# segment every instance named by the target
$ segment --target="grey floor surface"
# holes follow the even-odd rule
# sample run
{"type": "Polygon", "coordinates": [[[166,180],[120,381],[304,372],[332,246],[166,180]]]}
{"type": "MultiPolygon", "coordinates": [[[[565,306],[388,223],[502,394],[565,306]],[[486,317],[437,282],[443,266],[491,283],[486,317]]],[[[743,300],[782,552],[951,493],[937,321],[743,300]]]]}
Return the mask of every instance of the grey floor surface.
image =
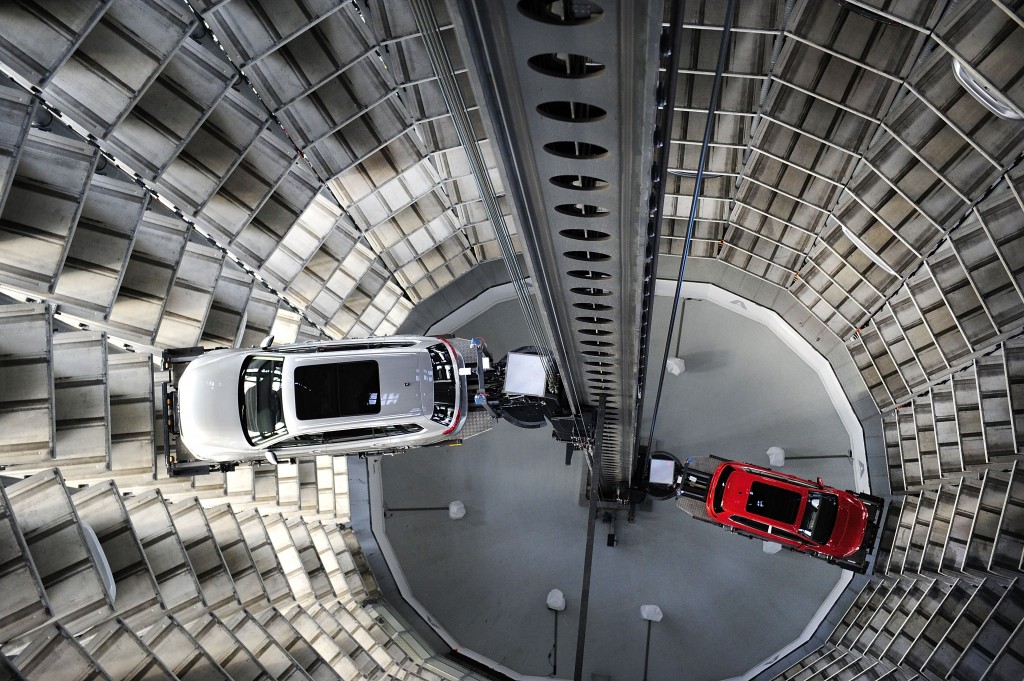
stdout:
{"type": "MultiPolygon", "coordinates": [[[[554,620],[544,601],[549,589],[560,588],[569,602],[558,623],[558,678],[572,678],[588,513],[579,503],[582,463],[578,454],[567,468],[562,446],[551,439],[549,430],[521,430],[501,421],[493,431],[452,449],[425,449],[386,458],[382,464],[387,533],[417,599],[465,646],[525,675],[549,676],[554,620]],[[404,511],[400,508],[447,505],[453,499],[466,503],[466,518],[451,522],[444,511],[404,511]]],[[[618,680],[642,677],[646,624],[640,617],[640,604],[655,603],[663,609],[664,619],[652,627],[649,679],[715,680],[737,676],[797,637],[841,576],[840,569],[787,551],[765,555],[761,544],[694,520],[668,502],[657,502],[631,525],[620,512],[615,523],[618,545],[607,547],[609,524],[597,523],[583,679],[597,673],[618,680]]],[[[655,445],[680,457],[709,454],[767,464],[766,449],[774,444],[787,450],[786,472],[812,478],[819,475],[836,487],[852,486],[848,439],[816,375],[765,327],[706,301],[687,301],[677,354],[688,363],[682,376],[667,376],[655,445]]],[[[517,302],[501,303],[477,318],[461,334],[484,336],[497,357],[515,346],[529,344],[517,302]]],[[[664,339],[668,302],[660,299],[654,333],[664,339]]],[[[660,341],[650,355],[659,363],[664,348],[660,341]]]]}

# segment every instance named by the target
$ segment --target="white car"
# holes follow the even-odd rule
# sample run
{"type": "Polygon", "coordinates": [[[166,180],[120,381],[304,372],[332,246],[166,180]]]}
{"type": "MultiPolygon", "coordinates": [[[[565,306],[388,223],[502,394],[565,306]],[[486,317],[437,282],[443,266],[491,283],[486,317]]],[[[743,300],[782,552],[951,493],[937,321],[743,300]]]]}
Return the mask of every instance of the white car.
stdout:
{"type": "Polygon", "coordinates": [[[302,456],[392,451],[454,439],[468,415],[468,392],[464,359],[449,341],[435,337],[395,336],[306,343],[261,348],[213,350],[189,362],[181,375],[174,394],[175,428],[180,443],[196,459],[219,462],[266,459],[272,462],[302,456]]]}

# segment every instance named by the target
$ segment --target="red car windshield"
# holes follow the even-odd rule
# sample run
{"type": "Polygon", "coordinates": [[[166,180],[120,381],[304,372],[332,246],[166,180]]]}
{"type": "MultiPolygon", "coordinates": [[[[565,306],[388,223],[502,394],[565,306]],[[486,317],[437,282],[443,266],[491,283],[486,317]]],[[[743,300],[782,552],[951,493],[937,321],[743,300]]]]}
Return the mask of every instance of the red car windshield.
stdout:
{"type": "Polygon", "coordinates": [[[838,513],[838,498],[832,494],[821,492],[809,492],[805,514],[799,529],[801,534],[820,544],[826,543],[832,535],[838,513]]]}

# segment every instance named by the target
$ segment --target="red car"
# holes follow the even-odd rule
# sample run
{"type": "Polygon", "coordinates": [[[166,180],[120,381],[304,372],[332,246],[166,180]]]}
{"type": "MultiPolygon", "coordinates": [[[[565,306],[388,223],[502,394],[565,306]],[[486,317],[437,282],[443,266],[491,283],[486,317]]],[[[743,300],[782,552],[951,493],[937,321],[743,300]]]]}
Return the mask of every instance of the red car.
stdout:
{"type": "Polygon", "coordinates": [[[875,503],[882,500],[825,486],[819,478],[817,483],[743,462],[726,462],[718,466],[711,478],[706,502],[708,514],[714,521],[766,540],[777,542],[796,550],[838,560],[848,559],[862,549],[865,556],[870,550],[876,530],[875,519],[878,509],[875,503]]]}

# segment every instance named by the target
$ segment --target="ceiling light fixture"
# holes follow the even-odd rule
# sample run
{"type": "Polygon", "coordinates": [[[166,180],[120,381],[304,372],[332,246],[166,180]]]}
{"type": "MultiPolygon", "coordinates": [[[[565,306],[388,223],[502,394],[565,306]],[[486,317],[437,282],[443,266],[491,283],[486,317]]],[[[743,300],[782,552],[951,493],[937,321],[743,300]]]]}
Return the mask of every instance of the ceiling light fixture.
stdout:
{"type": "MultiPolygon", "coordinates": [[[[668,172],[674,175],[690,179],[697,179],[697,171],[681,169],[673,169],[669,168],[668,172]]],[[[721,177],[721,173],[710,172],[705,170],[703,174],[703,179],[709,179],[721,177]]]]}
{"type": "Polygon", "coordinates": [[[840,224],[844,235],[865,255],[875,264],[893,276],[898,277],[897,272],[890,266],[876,253],[871,249],[858,237],[844,225],[840,224]]]}
{"type": "Polygon", "coordinates": [[[1021,114],[1014,110],[1008,99],[997,90],[983,81],[968,70],[962,62],[954,58],[952,67],[955,78],[965,90],[987,109],[997,116],[1007,120],[1022,120],[1021,114]]]}
{"type": "Polygon", "coordinates": [[[897,23],[887,16],[866,7],[861,6],[847,0],[835,0],[839,5],[853,13],[879,23],[890,25],[897,23]]]}

